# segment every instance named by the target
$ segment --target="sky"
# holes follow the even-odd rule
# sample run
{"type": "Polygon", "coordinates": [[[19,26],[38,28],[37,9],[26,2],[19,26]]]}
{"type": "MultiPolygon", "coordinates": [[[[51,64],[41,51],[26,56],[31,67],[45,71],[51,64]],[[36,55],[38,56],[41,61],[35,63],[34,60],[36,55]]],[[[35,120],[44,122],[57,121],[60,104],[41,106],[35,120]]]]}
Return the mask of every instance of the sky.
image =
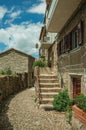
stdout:
{"type": "Polygon", "coordinates": [[[45,10],[46,7],[45,0],[0,0],[0,53],[7,50],[11,48],[14,48],[21,51],[33,56],[33,57],[38,57],[38,49],[35,48],[35,44],[38,43],[40,48],[40,46],[39,37],[41,29],[42,25],[43,27],[43,22],[45,10]]]}

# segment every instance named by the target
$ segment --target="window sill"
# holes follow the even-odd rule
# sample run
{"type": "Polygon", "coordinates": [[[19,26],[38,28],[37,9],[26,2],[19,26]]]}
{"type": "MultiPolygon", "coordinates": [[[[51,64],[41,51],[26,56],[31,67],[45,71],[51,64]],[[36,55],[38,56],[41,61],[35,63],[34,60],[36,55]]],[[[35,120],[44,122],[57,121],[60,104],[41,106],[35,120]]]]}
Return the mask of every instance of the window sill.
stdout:
{"type": "Polygon", "coordinates": [[[69,53],[73,53],[79,51],[80,51],[81,47],[80,45],[79,47],[75,48],[74,49],[69,51],[69,53]]]}
{"type": "Polygon", "coordinates": [[[75,48],[72,50],[70,50],[60,55],[59,57],[63,57],[70,54],[75,52],[80,51],[81,47],[80,45],[79,47],[75,48]]]}

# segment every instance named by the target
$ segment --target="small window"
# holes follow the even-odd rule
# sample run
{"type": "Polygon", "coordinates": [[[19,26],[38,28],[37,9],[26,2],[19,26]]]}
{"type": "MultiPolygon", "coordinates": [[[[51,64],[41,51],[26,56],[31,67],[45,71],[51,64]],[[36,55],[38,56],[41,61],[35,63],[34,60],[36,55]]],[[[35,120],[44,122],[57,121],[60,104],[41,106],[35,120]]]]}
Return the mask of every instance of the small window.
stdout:
{"type": "Polygon", "coordinates": [[[76,25],[78,26],[74,26],[76,27],[69,33],[59,42],[57,47],[58,51],[58,56],[70,50],[72,50],[79,47],[82,43],[83,41],[83,22],[81,21],[76,25]]]}
{"type": "Polygon", "coordinates": [[[64,52],[64,40],[62,39],[61,43],[60,41],[61,47],[61,54],[65,53],[64,52]]]}
{"type": "Polygon", "coordinates": [[[73,29],[72,34],[72,49],[76,48],[80,45],[82,44],[83,40],[83,25],[81,20],[78,25],[77,23],[77,26],[73,29]]]}
{"type": "Polygon", "coordinates": [[[65,36],[64,40],[65,44],[65,52],[69,51],[70,50],[71,40],[71,33],[69,33],[69,34],[65,36]]]}
{"type": "Polygon", "coordinates": [[[76,29],[72,31],[72,49],[73,49],[78,47],[78,30],[76,29]]]}
{"type": "Polygon", "coordinates": [[[83,22],[81,20],[80,22],[77,26],[78,30],[78,44],[81,45],[83,41],[83,22]]]}

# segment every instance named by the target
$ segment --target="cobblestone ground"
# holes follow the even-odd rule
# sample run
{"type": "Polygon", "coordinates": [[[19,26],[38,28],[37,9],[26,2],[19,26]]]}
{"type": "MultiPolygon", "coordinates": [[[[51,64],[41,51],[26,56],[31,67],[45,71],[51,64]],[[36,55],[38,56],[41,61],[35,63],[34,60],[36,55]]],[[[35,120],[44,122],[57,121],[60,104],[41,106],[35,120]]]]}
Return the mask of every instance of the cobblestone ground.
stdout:
{"type": "Polygon", "coordinates": [[[34,102],[34,96],[35,94],[34,89],[28,89],[19,93],[14,96],[13,96],[5,102],[5,108],[1,114],[0,115],[0,130],[72,130],[71,127],[66,121],[65,115],[63,113],[59,113],[53,110],[54,111],[46,111],[43,109],[37,109],[37,108],[34,102]]]}

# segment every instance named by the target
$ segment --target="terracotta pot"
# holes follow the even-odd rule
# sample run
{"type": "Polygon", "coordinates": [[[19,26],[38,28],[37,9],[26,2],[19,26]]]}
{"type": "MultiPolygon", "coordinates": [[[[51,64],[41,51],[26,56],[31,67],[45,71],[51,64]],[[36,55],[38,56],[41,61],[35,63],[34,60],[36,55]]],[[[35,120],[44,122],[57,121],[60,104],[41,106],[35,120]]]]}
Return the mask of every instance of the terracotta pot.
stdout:
{"type": "Polygon", "coordinates": [[[74,117],[76,118],[81,122],[85,124],[86,124],[86,113],[75,105],[73,105],[74,117]]]}

